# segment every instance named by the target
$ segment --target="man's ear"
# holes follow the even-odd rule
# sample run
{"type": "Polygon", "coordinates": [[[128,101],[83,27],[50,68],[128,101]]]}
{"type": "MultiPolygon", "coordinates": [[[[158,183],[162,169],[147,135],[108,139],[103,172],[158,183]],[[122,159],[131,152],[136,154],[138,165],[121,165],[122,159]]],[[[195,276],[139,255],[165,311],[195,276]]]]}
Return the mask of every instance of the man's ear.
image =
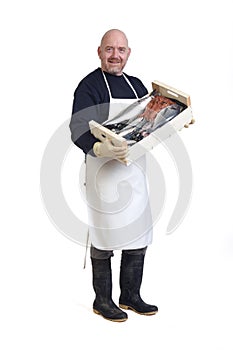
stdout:
{"type": "Polygon", "coordinates": [[[101,49],[102,48],[98,47],[97,52],[100,59],[101,52],[101,49]]]}
{"type": "Polygon", "coordinates": [[[128,58],[130,56],[131,52],[131,48],[128,48],[128,58]]]}

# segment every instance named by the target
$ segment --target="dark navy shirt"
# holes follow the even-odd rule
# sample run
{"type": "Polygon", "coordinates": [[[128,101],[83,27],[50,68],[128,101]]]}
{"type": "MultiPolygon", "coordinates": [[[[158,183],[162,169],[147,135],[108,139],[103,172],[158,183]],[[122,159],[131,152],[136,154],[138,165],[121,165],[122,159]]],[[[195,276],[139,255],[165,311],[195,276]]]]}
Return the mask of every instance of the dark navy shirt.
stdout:
{"type": "MultiPolygon", "coordinates": [[[[79,84],[74,93],[74,97],[72,111],[72,115],[70,123],[71,137],[72,141],[86,153],[91,151],[95,142],[99,141],[90,133],[88,121],[93,120],[102,123],[108,118],[110,97],[101,69],[98,68],[86,76],[79,84]]],[[[108,82],[112,97],[122,99],[135,99],[136,97],[133,91],[122,75],[120,76],[113,75],[105,72],[105,75],[108,82]]],[[[138,78],[128,75],[124,73],[124,74],[133,86],[139,98],[145,96],[148,92],[146,88],[138,78]]]]}

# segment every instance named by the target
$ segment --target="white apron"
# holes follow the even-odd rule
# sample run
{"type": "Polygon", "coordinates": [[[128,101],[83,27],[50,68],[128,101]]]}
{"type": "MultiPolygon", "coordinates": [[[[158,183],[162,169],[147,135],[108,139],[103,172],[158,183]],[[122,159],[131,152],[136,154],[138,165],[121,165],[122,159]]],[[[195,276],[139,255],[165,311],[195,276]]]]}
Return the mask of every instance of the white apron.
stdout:
{"type": "MultiPolygon", "coordinates": [[[[152,220],[145,173],[146,165],[146,156],[140,158],[134,163],[127,166],[114,159],[106,158],[99,158],[88,155],[86,161],[86,190],[88,210],[89,237],[92,245],[97,248],[105,250],[126,249],[134,249],[143,248],[152,242],[152,220]]],[[[128,105],[133,103],[138,97],[133,87],[125,76],[124,77],[132,89],[135,95],[136,99],[112,99],[111,92],[106,78],[103,72],[103,75],[109,92],[110,100],[110,106],[108,119],[112,119],[116,115],[124,108],[128,105]]]]}

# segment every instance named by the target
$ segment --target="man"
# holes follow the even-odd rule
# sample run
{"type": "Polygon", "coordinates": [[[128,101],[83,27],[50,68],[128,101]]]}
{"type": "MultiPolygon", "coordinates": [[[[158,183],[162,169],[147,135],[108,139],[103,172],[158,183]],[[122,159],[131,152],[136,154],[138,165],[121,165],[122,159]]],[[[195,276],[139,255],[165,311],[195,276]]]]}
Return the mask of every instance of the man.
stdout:
{"type": "Polygon", "coordinates": [[[88,206],[89,229],[91,244],[91,256],[93,276],[93,285],[96,296],[93,305],[93,311],[109,320],[119,322],[127,320],[127,314],[121,309],[130,309],[140,314],[147,315],[153,315],[159,310],[156,306],[147,304],[141,299],[140,290],[143,273],[144,260],[147,247],[152,241],[152,222],[145,175],[145,157],[141,157],[136,163],[126,166],[118,160],[125,160],[127,153],[127,146],[115,146],[108,140],[101,142],[90,133],[88,122],[92,119],[100,123],[112,118],[122,109],[122,104],[127,105],[148,93],[146,88],[139,79],[123,73],[124,68],[131,53],[126,36],[121,30],[113,29],[105,33],[98,48],[98,53],[101,63],[101,67],[92,72],[81,81],[74,93],[73,110],[70,125],[72,141],[86,153],[86,190],[88,206]],[[114,249],[122,250],[120,277],[121,294],[119,300],[120,309],[112,300],[112,286],[111,259],[114,249]]]}

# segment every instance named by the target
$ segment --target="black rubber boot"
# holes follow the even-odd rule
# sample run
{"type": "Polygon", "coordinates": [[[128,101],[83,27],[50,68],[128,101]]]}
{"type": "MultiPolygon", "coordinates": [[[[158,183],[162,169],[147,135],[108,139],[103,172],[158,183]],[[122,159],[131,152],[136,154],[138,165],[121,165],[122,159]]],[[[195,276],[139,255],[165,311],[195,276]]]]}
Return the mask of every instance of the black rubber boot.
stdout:
{"type": "Polygon", "coordinates": [[[152,315],[156,314],[158,310],[157,306],[148,304],[143,301],[140,295],[140,289],[142,281],[144,261],[145,255],[142,254],[138,255],[132,255],[127,253],[123,251],[121,260],[120,283],[121,293],[119,301],[119,306],[124,309],[129,309],[143,315],[152,315]]]}
{"type": "Polygon", "coordinates": [[[93,287],[96,294],[96,297],[93,304],[93,312],[102,316],[106,319],[111,321],[120,322],[126,321],[128,317],[126,313],[121,310],[112,300],[112,282],[111,263],[110,258],[106,259],[97,259],[91,258],[92,263],[93,279],[93,287]]]}

